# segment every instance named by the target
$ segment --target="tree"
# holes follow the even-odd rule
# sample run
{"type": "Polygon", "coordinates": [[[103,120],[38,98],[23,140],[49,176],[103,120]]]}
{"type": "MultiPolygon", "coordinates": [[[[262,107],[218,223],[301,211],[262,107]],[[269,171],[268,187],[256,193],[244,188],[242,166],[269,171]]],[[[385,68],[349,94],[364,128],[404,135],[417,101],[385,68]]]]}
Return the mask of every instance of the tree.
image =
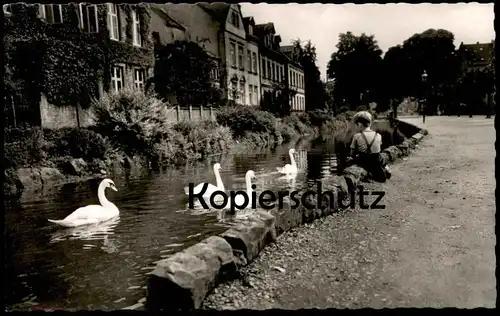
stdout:
{"type": "Polygon", "coordinates": [[[321,80],[320,71],[316,64],[317,58],[315,47],[309,39],[303,47],[301,40],[298,39],[292,42],[298,54],[296,58],[298,63],[302,66],[304,73],[305,106],[306,110],[323,109],[326,105],[326,95],[325,88],[321,80]]]}
{"type": "Polygon", "coordinates": [[[177,41],[170,44],[155,47],[155,57],[156,61],[155,65],[154,76],[151,81],[154,85],[155,92],[160,96],[165,98],[171,95],[175,95],[180,105],[205,105],[219,102],[220,95],[213,83],[211,77],[212,70],[217,66],[197,43],[185,41],[177,41]]]}
{"type": "Polygon", "coordinates": [[[274,114],[278,116],[283,117],[291,113],[291,109],[290,102],[297,92],[289,88],[285,81],[279,83],[275,83],[273,86],[273,91],[265,92],[261,102],[261,108],[264,110],[274,114]]]}
{"type": "Polygon", "coordinates": [[[402,47],[405,60],[404,75],[401,79],[404,86],[404,93],[408,96],[423,98],[423,93],[427,93],[429,112],[434,114],[437,109],[437,104],[449,104],[453,102],[453,93],[451,93],[460,73],[460,60],[455,52],[454,37],[453,33],[449,31],[441,29],[429,29],[421,33],[415,34],[409,38],[404,42],[402,47]],[[428,74],[427,81],[423,84],[421,75],[424,71],[428,74]]]}
{"type": "Polygon", "coordinates": [[[339,34],[339,41],[337,45],[337,51],[333,53],[327,67],[327,78],[335,80],[335,90],[334,97],[341,105],[347,105],[352,109],[356,108],[360,102],[367,103],[376,99],[375,89],[380,76],[380,72],[382,60],[381,56],[382,52],[373,36],[368,36],[364,33],[359,36],[355,36],[352,32],[348,32],[339,34]]]}

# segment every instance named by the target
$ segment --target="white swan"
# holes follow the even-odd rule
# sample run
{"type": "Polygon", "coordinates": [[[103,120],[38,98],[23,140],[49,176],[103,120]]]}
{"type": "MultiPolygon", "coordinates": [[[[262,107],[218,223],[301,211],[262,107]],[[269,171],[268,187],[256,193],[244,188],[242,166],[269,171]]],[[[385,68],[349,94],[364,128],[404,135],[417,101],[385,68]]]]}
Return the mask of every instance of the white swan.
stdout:
{"type": "MultiPolygon", "coordinates": [[[[209,198],[212,194],[213,192],[218,191],[225,191],[224,185],[220,176],[219,169],[220,171],[221,167],[220,163],[216,163],[213,167],[214,173],[216,177],[216,186],[212,184],[208,183],[207,189],[203,195],[203,197],[209,198]]],[[[194,187],[193,193],[196,194],[200,193],[202,191],[203,185],[206,183],[201,183],[194,187]]],[[[189,186],[186,186],[184,189],[186,195],[189,195],[189,186]]]]}
{"type": "Polygon", "coordinates": [[[103,179],[98,188],[98,198],[101,205],[90,205],[79,208],[62,220],[54,220],[48,219],[48,221],[64,227],[74,227],[84,225],[99,223],[113,218],[119,215],[119,209],[105,197],[105,189],[109,187],[115,191],[117,191],[116,187],[113,181],[109,179],[103,179]]]}
{"type": "Polygon", "coordinates": [[[296,153],[295,149],[291,148],[289,151],[290,158],[291,162],[291,164],[287,164],[283,167],[277,167],[278,172],[284,174],[296,174],[298,171],[297,165],[295,160],[293,154],[296,153]]]}
{"type": "MultiPolygon", "coordinates": [[[[246,207],[245,208],[251,207],[252,191],[252,185],[251,180],[255,178],[256,178],[254,171],[250,170],[249,169],[246,173],[245,177],[246,187],[246,193],[248,197],[248,203],[246,207]]],[[[245,198],[241,194],[237,194],[234,199],[235,204],[235,208],[236,210],[237,206],[241,206],[245,203],[245,198]]],[[[231,208],[232,205],[230,195],[228,198],[228,203],[227,203],[225,208],[231,208]]]]}

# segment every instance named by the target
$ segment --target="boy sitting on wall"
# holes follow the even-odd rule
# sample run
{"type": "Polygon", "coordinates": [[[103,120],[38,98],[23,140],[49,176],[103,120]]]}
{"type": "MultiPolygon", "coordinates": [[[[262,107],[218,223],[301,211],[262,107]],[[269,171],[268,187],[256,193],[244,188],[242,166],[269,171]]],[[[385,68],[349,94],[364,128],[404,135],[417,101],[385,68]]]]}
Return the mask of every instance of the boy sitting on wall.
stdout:
{"type": "Polygon", "coordinates": [[[356,164],[366,170],[374,181],[384,182],[392,176],[387,165],[384,166],[380,155],[382,142],[382,136],[378,133],[370,129],[372,122],[372,117],[370,113],[366,111],[362,111],[355,114],[353,121],[355,125],[356,133],[353,138],[350,148],[350,157],[348,160],[348,164],[356,164]]]}

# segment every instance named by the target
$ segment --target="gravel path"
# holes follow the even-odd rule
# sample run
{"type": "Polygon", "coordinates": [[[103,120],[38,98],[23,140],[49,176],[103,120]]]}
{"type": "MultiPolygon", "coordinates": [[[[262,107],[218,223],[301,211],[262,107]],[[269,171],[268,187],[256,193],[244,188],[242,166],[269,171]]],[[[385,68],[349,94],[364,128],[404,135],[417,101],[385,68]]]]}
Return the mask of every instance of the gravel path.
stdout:
{"type": "MultiPolygon", "coordinates": [[[[386,184],[367,184],[367,188],[385,190],[383,202],[387,208],[382,210],[354,210],[330,216],[281,235],[276,243],[265,248],[256,260],[244,269],[245,278],[220,286],[205,300],[203,308],[228,309],[267,309],[334,308],[455,307],[464,308],[485,307],[494,308],[496,303],[495,252],[494,148],[495,134],[493,119],[475,118],[426,117],[426,125],[430,133],[410,157],[392,166],[393,178],[386,184]]],[[[420,125],[421,119],[409,117],[408,122],[420,125]]]]}

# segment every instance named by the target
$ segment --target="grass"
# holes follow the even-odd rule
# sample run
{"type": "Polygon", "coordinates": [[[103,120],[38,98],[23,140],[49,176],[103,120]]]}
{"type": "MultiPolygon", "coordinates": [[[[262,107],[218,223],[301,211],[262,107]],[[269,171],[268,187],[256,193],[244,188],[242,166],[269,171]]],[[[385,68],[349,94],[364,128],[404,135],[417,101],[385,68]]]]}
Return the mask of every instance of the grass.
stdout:
{"type": "Polygon", "coordinates": [[[93,105],[96,124],[89,128],[50,130],[43,130],[36,128],[21,130],[8,128],[5,133],[4,169],[37,166],[57,166],[69,159],[82,158],[88,162],[100,160],[108,163],[128,157],[138,157],[146,161],[151,168],[159,168],[196,159],[202,159],[208,155],[223,152],[233,147],[235,143],[244,143],[250,147],[261,146],[273,146],[303,135],[312,134],[338,135],[345,133],[348,122],[349,114],[343,114],[335,118],[328,112],[316,111],[291,115],[278,120],[273,114],[248,106],[235,106],[219,108],[216,112],[214,121],[188,122],[172,123],[170,118],[172,106],[153,95],[134,90],[124,90],[117,94],[106,94],[99,100],[94,101],[93,105]]]}

